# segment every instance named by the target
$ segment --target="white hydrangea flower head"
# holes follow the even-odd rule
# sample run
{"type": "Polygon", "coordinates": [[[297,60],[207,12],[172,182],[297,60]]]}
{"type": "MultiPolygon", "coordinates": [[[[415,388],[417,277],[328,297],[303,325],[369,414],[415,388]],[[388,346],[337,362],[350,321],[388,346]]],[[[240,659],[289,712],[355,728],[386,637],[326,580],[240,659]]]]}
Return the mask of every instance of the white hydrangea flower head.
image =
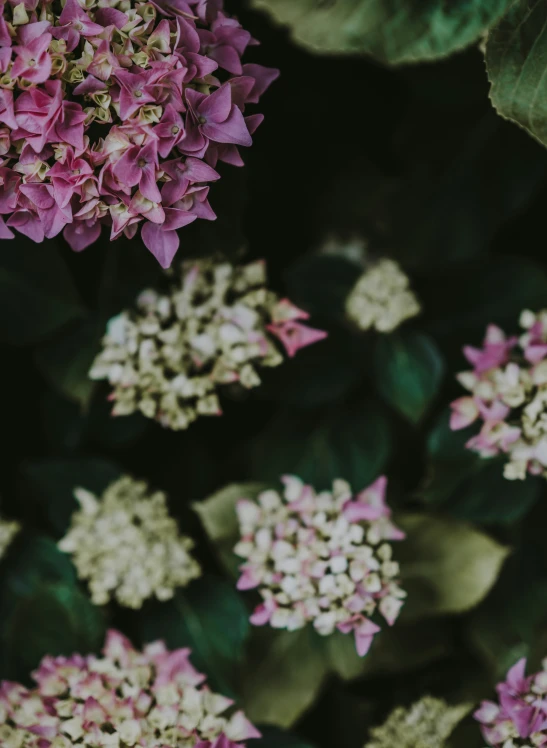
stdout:
{"type": "Polygon", "coordinates": [[[177,587],[183,587],[201,575],[201,568],[190,552],[194,545],[193,539],[179,533],[177,523],[168,513],[165,494],[158,491],[150,493],[147,484],[126,475],[109,485],[100,498],[80,487],[74,491],[81,508],[73,514],[69,531],[59,543],[60,549],[72,555],[79,577],[88,581],[93,603],[100,606],[115,598],[121,606],[138,609],[145,600],[154,596],[162,601],[172,598],[177,587]]]}
{"type": "Polygon", "coordinates": [[[0,559],[5,555],[10,545],[21,529],[21,525],[16,521],[10,521],[0,518],[0,559]]]}
{"type": "Polygon", "coordinates": [[[365,490],[354,496],[350,485],[342,480],[334,481],[331,491],[318,492],[295,476],[284,476],[284,491],[266,490],[256,500],[242,499],[236,504],[241,536],[234,553],[246,560],[240,568],[239,589],[257,589],[263,601],[251,616],[251,623],[290,630],[300,629],[310,622],[319,634],[328,635],[338,630],[344,633],[354,633],[358,654],[365,655],[380,627],[369,618],[377,612],[391,625],[395,622],[406,594],[397,583],[399,566],[393,559],[390,541],[403,539],[404,535],[390,520],[391,513],[385,502],[386,478],[382,476],[365,490]]]}
{"type": "Polygon", "coordinates": [[[303,322],[309,315],[267,289],[265,263],[261,260],[241,267],[208,259],[183,263],[179,274],[171,273],[172,285],[166,294],[147,289],[139,295],[135,309],[123,312],[109,321],[101,350],[88,374],[92,380],[107,380],[112,386],[113,415],[128,415],[137,411],[171,429],[186,429],[199,415],[221,415],[218,392],[223,386],[236,383],[247,390],[260,384],[259,367],[276,367],[284,360],[277,343],[281,342],[291,357],[300,349],[324,338],[327,333],[307,327],[303,322]]]}
{"type": "Polygon", "coordinates": [[[470,711],[471,706],[467,704],[451,706],[441,699],[426,696],[408,708],[399,707],[394,710],[383,725],[371,730],[371,739],[364,748],[444,748],[447,740],[455,728],[470,711]]]}
{"type": "Polygon", "coordinates": [[[357,325],[362,330],[374,329],[379,332],[386,333],[392,332],[406,320],[419,314],[421,309],[418,299],[410,287],[410,281],[398,263],[391,259],[383,258],[371,264],[360,277],[346,299],[346,313],[349,319],[357,325]]]}

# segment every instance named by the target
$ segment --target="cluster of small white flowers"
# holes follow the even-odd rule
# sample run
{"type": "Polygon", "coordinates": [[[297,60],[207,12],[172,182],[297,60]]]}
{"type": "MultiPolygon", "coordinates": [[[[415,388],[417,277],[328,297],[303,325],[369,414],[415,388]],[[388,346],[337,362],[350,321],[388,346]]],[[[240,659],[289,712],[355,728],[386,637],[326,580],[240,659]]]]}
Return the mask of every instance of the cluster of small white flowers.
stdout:
{"type": "Polygon", "coordinates": [[[201,568],[190,552],[195,543],[190,538],[179,534],[177,523],[168,513],[165,494],[161,492],[149,493],[147,484],[124,475],[109,486],[100,498],[81,488],[75,489],[75,495],[81,506],[80,510],[74,513],[69,531],[59,543],[61,550],[71,554],[80,578],[88,580],[93,604],[104,605],[113,597],[124,607],[140,608],[144,600],[153,596],[163,601],[171,598],[176,588],[184,586],[201,574],[201,568]]]}
{"type": "Polygon", "coordinates": [[[374,636],[381,628],[368,618],[378,610],[391,626],[398,616],[405,593],[397,584],[399,566],[392,558],[392,546],[386,541],[403,539],[404,535],[390,520],[390,511],[385,502],[386,478],[382,477],[355,497],[348,482],[336,480],[331,491],[318,492],[294,476],[285,476],[283,496],[274,490],[266,490],[258,496],[257,502],[242,498],[236,505],[242,537],[234,552],[244,559],[238,589],[257,588],[263,600],[251,617],[253,624],[296,630],[311,622],[320,635],[328,635],[337,630],[355,635],[357,650],[361,656],[367,652],[374,636]]]}
{"type": "Polygon", "coordinates": [[[4,520],[0,517],[0,560],[6,553],[8,548],[17,534],[18,534],[21,529],[19,522],[4,520]]]}
{"type": "Polygon", "coordinates": [[[444,700],[426,696],[408,708],[399,707],[394,710],[383,725],[371,730],[371,741],[366,744],[365,748],[444,748],[446,741],[459,723],[470,711],[470,705],[465,704],[453,706],[449,706],[444,700]]]}
{"type": "Polygon", "coordinates": [[[391,332],[401,325],[404,321],[419,314],[421,308],[416,296],[409,286],[409,279],[396,261],[388,259],[381,259],[370,266],[358,280],[346,300],[346,311],[348,318],[356,324],[361,330],[375,329],[379,332],[386,333],[391,332]]]}
{"type": "Polygon", "coordinates": [[[109,321],[101,352],[91,368],[90,377],[96,380],[107,379],[114,388],[110,398],[114,402],[113,415],[127,415],[137,411],[171,429],[185,429],[200,415],[219,415],[221,411],[217,391],[220,386],[236,383],[249,390],[261,383],[257,367],[275,367],[284,360],[274,341],[277,336],[292,356],[299,348],[324,338],[326,333],[313,330],[297,321],[309,316],[266,288],[265,264],[261,260],[238,268],[227,262],[203,260],[183,263],[181,274],[165,296],[150,289],[140,293],[135,310],[123,312],[109,321]]]}

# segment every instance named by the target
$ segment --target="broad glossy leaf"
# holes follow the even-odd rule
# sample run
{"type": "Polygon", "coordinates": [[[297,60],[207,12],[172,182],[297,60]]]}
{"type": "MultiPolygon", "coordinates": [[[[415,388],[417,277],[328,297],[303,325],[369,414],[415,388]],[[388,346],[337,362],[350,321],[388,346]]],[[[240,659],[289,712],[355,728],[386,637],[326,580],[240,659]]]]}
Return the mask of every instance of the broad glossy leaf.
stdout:
{"type": "Polygon", "coordinates": [[[451,431],[449,427],[449,413],[445,410],[428,436],[428,453],[431,457],[427,470],[427,476],[420,494],[426,502],[457,518],[482,523],[510,524],[528,512],[539,498],[543,483],[542,478],[530,476],[524,481],[508,481],[502,476],[505,458],[485,459],[465,448],[465,443],[477,429],[473,427],[459,431],[451,431]]]}
{"type": "Polygon", "coordinates": [[[258,726],[262,734],[262,739],[255,741],[256,748],[314,748],[314,746],[309,742],[277,728],[269,726],[264,727],[258,726]]]}
{"type": "Polygon", "coordinates": [[[489,33],[486,46],[486,59],[488,74],[491,84],[491,99],[499,114],[523,127],[543,145],[547,145],[547,60],[545,56],[545,48],[547,44],[547,2],[543,0],[516,0],[497,26],[489,33]]]}
{"type": "MultiPolygon", "coordinates": [[[[435,309],[435,317],[426,327],[438,340],[441,335],[458,333],[458,346],[465,344],[477,345],[481,343],[487,324],[494,323],[511,332],[517,330],[519,314],[524,309],[542,309],[547,295],[547,274],[544,267],[533,259],[523,256],[510,256],[496,257],[490,256],[477,262],[461,264],[459,268],[454,268],[442,275],[437,275],[434,282],[421,289],[420,295],[425,309],[435,309]],[[462,304],[462,293],[465,288],[466,303],[462,304]]],[[[459,368],[465,368],[465,361],[462,355],[459,368]]]]}
{"type": "Polygon", "coordinates": [[[195,666],[207,674],[213,686],[226,695],[233,694],[233,687],[236,674],[236,667],[241,661],[244,646],[250,627],[248,610],[232,584],[211,576],[205,576],[177,592],[172,600],[161,603],[153,603],[146,606],[139,615],[140,628],[143,639],[149,642],[156,639],[164,639],[170,648],[187,647],[192,648],[192,661],[195,666]]]}
{"type": "Polygon", "coordinates": [[[285,728],[289,727],[311,706],[318,694],[328,670],[328,664],[320,638],[309,626],[294,632],[266,630],[260,632],[262,639],[260,650],[262,654],[253,658],[247,663],[243,682],[241,703],[247,715],[252,722],[270,724],[285,728]]]}
{"type": "Polygon", "coordinates": [[[485,31],[500,18],[510,5],[511,0],[469,0],[465,2],[448,4],[441,0],[252,0],[255,7],[268,10],[277,22],[288,25],[295,39],[315,51],[341,53],[368,53],[385,62],[396,64],[444,57],[478,40],[485,31]]]}
{"type": "Polygon", "coordinates": [[[36,342],[43,339],[69,322],[82,317],[85,312],[74,284],[60,253],[52,243],[37,245],[23,237],[18,236],[14,242],[3,241],[1,245],[0,260],[0,339],[18,346],[36,342]]]}
{"type": "Polygon", "coordinates": [[[363,339],[346,330],[336,329],[329,332],[328,337],[318,345],[311,346],[299,352],[297,356],[278,368],[267,384],[259,390],[260,395],[295,408],[309,409],[338,401],[363,380],[364,365],[368,358],[363,345],[363,339]]]}
{"type": "Polygon", "coordinates": [[[300,305],[315,317],[329,321],[339,321],[345,319],[345,303],[347,296],[360,276],[362,269],[358,264],[339,256],[315,254],[301,258],[288,269],[286,281],[289,296],[296,304],[300,305]]]}
{"type": "Polygon", "coordinates": [[[417,423],[425,413],[437,394],[443,376],[444,366],[442,357],[434,341],[423,333],[411,330],[395,332],[391,335],[383,335],[379,337],[375,352],[375,375],[377,386],[384,398],[399,412],[412,422],[417,423]]]}
{"type": "Polygon", "coordinates": [[[12,677],[26,678],[27,674],[34,668],[45,655],[70,655],[76,652],[86,654],[98,651],[103,643],[105,634],[105,624],[102,611],[92,604],[90,600],[77,586],[61,582],[41,585],[32,596],[20,600],[5,626],[5,641],[8,652],[8,671],[12,677]]]}
{"type": "Polygon", "coordinates": [[[69,525],[71,515],[79,507],[74,495],[74,488],[81,487],[99,495],[113,482],[119,478],[123,472],[122,468],[114,463],[98,458],[81,458],[64,460],[39,460],[25,463],[22,471],[25,488],[40,505],[57,533],[64,533],[69,525]]]}
{"type": "Polygon", "coordinates": [[[36,349],[35,354],[36,365],[52,386],[61,394],[85,407],[89,403],[95,384],[88,376],[93,361],[100,348],[100,339],[103,332],[103,325],[92,319],[88,319],[63,331],[52,340],[36,349]]]}
{"type": "Polygon", "coordinates": [[[381,473],[389,459],[391,451],[391,431],[389,419],[381,406],[371,401],[364,401],[331,409],[322,417],[301,415],[292,412],[283,412],[271,422],[253,444],[253,474],[269,481],[277,481],[284,473],[294,473],[320,490],[330,489],[333,479],[342,477],[350,482],[356,491],[366,487],[381,473]]]}
{"type": "Polygon", "coordinates": [[[330,668],[346,681],[359,677],[371,677],[382,675],[403,673],[450,655],[453,650],[453,634],[450,626],[434,618],[430,621],[418,621],[405,624],[398,622],[392,627],[384,625],[381,632],[375,638],[369,652],[364,658],[357,654],[353,636],[337,633],[324,638],[324,647],[330,668]]]}
{"type": "Polygon", "coordinates": [[[444,614],[464,612],[476,606],[488,593],[496,581],[509,550],[467,523],[428,515],[414,514],[396,517],[396,522],[407,534],[407,539],[395,547],[395,558],[400,562],[402,587],[409,593],[402,613],[403,621],[444,614]]]}
{"type": "Polygon", "coordinates": [[[267,486],[259,483],[246,483],[244,484],[230,484],[203,501],[194,503],[193,507],[199,516],[208,535],[225,567],[235,575],[241,560],[233,553],[233,549],[239,538],[239,529],[236,511],[236,504],[239,499],[244,498],[254,499],[267,486]]]}

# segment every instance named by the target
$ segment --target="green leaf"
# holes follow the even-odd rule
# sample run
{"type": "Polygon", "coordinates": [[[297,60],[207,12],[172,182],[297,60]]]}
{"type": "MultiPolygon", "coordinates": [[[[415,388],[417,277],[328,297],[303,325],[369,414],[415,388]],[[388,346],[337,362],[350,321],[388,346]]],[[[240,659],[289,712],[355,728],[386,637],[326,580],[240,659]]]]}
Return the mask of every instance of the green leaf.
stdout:
{"type": "Polygon", "coordinates": [[[54,541],[47,537],[28,533],[23,530],[13,543],[7,556],[0,567],[0,638],[5,639],[5,629],[15,610],[23,601],[32,597],[46,584],[54,584],[58,583],[70,586],[76,584],[76,572],[68,556],[60,551],[54,541]]]}
{"type": "Polygon", "coordinates": [[[435,342],[427,335],[414,331],[398,331],[391,335],[380,336],[377,342],[375,353],[375,372],[377,387],[386,400],[399,412],[412,422],[417,423],[424,415],[438,392],[444,372],[444,364],[435,342]]]}
{"type": "Polygon", "coordinates": [[[428,453],[432,458],[428,466],[428,479],[419,494],[427,503],[454,517],[479,523],[511,524],[529,511],[539,498],[542,487],[542,478],[529,476],[526,481],[508,481],[503,476],[503,465],[506,458],[484,459],[464,447],[476,427],[459,431],[450,431],[448,411],[444,411],[428,438],[428,453]]]}
{"type": "Polygon", "coordinates": [[[253,0],[254,7],[269,11],[277,22],[288,25],[295,39],[302,44],[316,51],[352,54],[357,53],[368,53],[385,62],[395,64],[444,57],[477,41],[485,31],[501,17],[510,5],[511,0],[471,0],[455,4],[448,4],[441,0],[327,0],[253,0]]]}
{"type": "Polygon", "coordinates": [[[424,666],[433,661],[439,660],[451,654],[453,650],[453,635],[451,627],[436,619],[430,621],[422,620],[405,624],[398,621],[393,628],[385,626],[375,638],[368,654],[362,658],[356,652],[354,636],[336,633],[325,638],[324,643],[325,652],[329,662],[330,669],[347,681],[359,677],[373,677],[378,675],[399,674],[424,666]]]}
{"type": "Polygon", "coordinates": [[[0,256],[0,340],[17,345],[23,345],[37,342],[71,321],[83,316],[85,312],[69,272],[60,254],[53,244],[38,245],[18,235],[16,243],[2,242],[2,252],[0,256]]]}
{"type": "Polygon", "coordinates": [[[466,523],[428,515],[413,514],[396,517],[396,524],[405,531],[407,538],[394,549],[396,559],[400,562],[402,586],[409,594],[403,609],[403,621],[452,613],[464,612],[476,606],[487,594],[495,582],[510,550],[466,523]]]}
{"type": "Polygon", "coordinates": [[[363,379],[363,363],[366,359],[363,349],[362,339],[345,330],[338,329],[330,332],[327,338],[318,345],[309,346],[292,359],[277,369],[266,385],[259,390],[261,396],[279,401],[292,407],[309,409],[340,400],[345,395],[363,379]]]}
{"type": "Polygon", "coordinates": [[[61,394],[84,407],[89,403],[95,384],[88,376],[93,361],[100,348],[100,339],[104,331],[103,326],[93,319],[86,319],[64,331],[47,343],[38,347],[35,351],[35,361],[38,368],[49,382],[51,386],[61,394]]]}
{"type": "Polygon", "coordinates": [[[255,742],[256,748],[315,748],[312,744],[300,738],[271,726],[263,727],[259,726],[263,738],[255,742]]]}
{"type": "Polygon", "coordinates": [[[547,2],[543,0],[517,0],[498,24],[488,35],[486,47],[486,59],[488,75],[491,83],[491,99],[498,113],[524,128],[543,145],[547,145],[547,61],[544,52],[547,41],[547,2]]]}
{"type": "MultiPolygon", "coordinates": [[[[471,344],[479,344],[483,337],[487,324],[494,323],[509,331],[515,330],[520,312],[524,309],[542,309],[547,295],[547,273],[541,264],[525,256],[512,256],[494,257],[490,256],[478,262],[462,264],[459,269],[454,268],[444,275],[437,275],[434,283],[429,283],[421,289],[421,298],[425,309],[435,309],[435,318],[428,326],[428,330],[437,337],[457,333],[457,345],[461,346],[463,342],[471,344]],[[462,305],[462,289],[465,289],[466,303],[462,305]],[[462,331],[467,336],[462,338],[462,331]]],[[[461,356],[461,364],[465,363],[461,356]]]]}
{"type": "Polygon", "coordinates": [[[253,475],[275,483],[284,473],[294,473],[320,490],[330,489],[333,479],[342,477],[350,482],[356,490],[366,487],[380,474],[388,462],[391,451],[391,432],[389,420],[380,406],[369,400],[350,405],[332,408],[320,419],[315,416],[300,416],[294,412],[283,412],[273,420],[253,444],[253,475]]]}
{"type": "Polygon", "coordinates": [[[286,279],[288,296],[297,304],[301,306],[314,317],[321,319],[338,321],[346,319],[345,306],[346,299],[362,272],[362,268],[357,264],[338,256],[313,254],[300,259],[289,268],[286,279]]]}
{"type": "Polygon", "coordinates": [[[245,483],[243,484],[230,484],[203,501],[195,502],[192,506],[199,516],[209,538],[212,542],[219,557],[224,566],[235,576],[241,560],[233,553],[233,549],[239,539],[239,528],[236,510],[236,504],[239,499],[244,498],[254,499],[268,486],[258,483],[245,483]]]}
{"type": "Polygon", "coordinates": [[[188,647],[192,648],[192,663],[207,674],[213,687],[226,695],[233,694],[235,668],[242,660],[244,646],[249,630],[249,612],[232,584],[217,578],[205,576],[184,590],[179,590],[171,601],[160,603],[151,603],[145,606],[139,616],[142,637],[147,642],[157,639],[165,640],[169,648],[188,647]]]}
{"type": "Polygon", "coordinates": [[[97,652],[103,643],[105,634],[105,625],[101,611],[76,586],[61,582],[42,585],[30,597],[22,598],[6,623],[5,630],[5,639],[8,652],[7,670],[11,677],[24,678],[40,661],[46,655],[70,655],[77,652],[83,654],[97,652]]]}
{"type": "Polygon", "coordinates": [[[98,458],[80,458],[65,460],[38,460],[25,463],[22,469],[23,480],[28,491],[44,510],[52,526],[58,534],[62,534],[67,530],[72,513],[77,510],[79,505],[74,497],[74,488],[82,487],[98,495],[122,475],[123,469],[114,463],[98,458]]]}
{"type": "Polygon", "coordinates": [[[324,654],[321,640],[310,626],[294,632],[267,630],[262,631],[262,640],[259,654],[247,663],[240,702],[247,716],[252,722],[270,724],[285,728],[290,727],[312,704],[316,699],[328,670],[328,664],[324,654]]]}

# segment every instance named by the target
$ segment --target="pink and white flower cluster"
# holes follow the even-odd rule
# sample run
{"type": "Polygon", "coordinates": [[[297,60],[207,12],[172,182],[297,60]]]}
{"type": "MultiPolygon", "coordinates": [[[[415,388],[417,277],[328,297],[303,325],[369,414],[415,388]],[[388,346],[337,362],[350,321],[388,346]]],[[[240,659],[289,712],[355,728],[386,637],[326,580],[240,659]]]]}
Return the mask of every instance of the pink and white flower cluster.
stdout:
{"type": "Polygon", "coordinates": [[[474,715],[481,724],[483,736],[489,745],[495,748],[514,748],[518,746],[528,748],[547,746],[547,660],[543,660],[543,669],[531,676],[525,676],[526,660],[521,658],[509,671],[505,681],[497,685],[496,689],[500,702],[484,701],[474,715]]]}
{"type": "Polygon", "coordinates": [[[182,263],[180,275],[164,295],[150,289],[139,294],[136,309],[123,312],[109,321],[101,352],[92,366],[90,377],[97,380],[107,379],[114,389],[109,399],[114,401],[113,415],[128,415],[137,411],[171,429],[184,430],[201,415],[221,415],[218,393],[223,386],[232,385],[250,389],[261,384],[258,368],[278,366],[284,360],[276,341],[281,342],[289,356],[294,356],[298,350],[325,338],[328,333],[306,326],[308,314],[265,287],[266,279],[265,263],[260,261],[236,267],[228,262],[209,259],[182,263]]]}
{"type": "Polygon", "coordinates": [[[478,420],[482,421],[481,431],[465,445],[485,458],[505,454],[508,459],[504,472],[507,479],[524,479],[527,473],[547,476],[547,310],[536,313],[526,310],[521,314],[520,323],[525,332],[520,336],[507,337],[502,330],[494,325],[488,327],[482,348],[464,347],[464,355],[474,368],[459,374],[457,379],[471,394],[453,401],[450,425],[453,430],[464,428],[478,420]]]}
{"type": "Polygon", "coordinates": [[[190,649],[168,651],[162,641],[147,645],[142,652],[135,650],[127,638],[115,631],[109,631],[102,657],[74,655],[70,657],[45,657],[33,675],[38,687],[29,689],[15,682],[3,682],[0,686],[0,745],[4,748],[70,748],[75,745],[110,748],[118,746],[149,748],[245,748],[245,740],[261,736],[240,711],[225,716],[233,701],[212,692],[203,683],[206,677],[194,669],[189,660],[190,649]]]}
{"type": "Polygon", "coordinates": [[[214,168],[219,160],[242,166],[238,146],[251,146],[251,136],[262,120],[262,114],[243,115],[248,104],[255,104],[279,72],[256,64],[240,63],[247,46],[256,43],[248,32],[222,10],[223,0],[66,0],[63,6],[50,0],[4,1],[0,27],[0,238],[12,238],[12,228],[38,242],[62,232],[74,251],[82,250],[99,238],[102,223],[111,227],[111,239],[135,236],[140,225],[143,242],[165,268],[170,264],[179,244],[176,230],[199,218],[211,220],[216,217],[208,202],[209,184],[220,177],[214,168]]]}
{"type": "Polygon", "coordinates": [[[404,539],[404,534],[390,521],[391,512],[385,502],[386,478],[382,476],[364,491],[354,496],[349,484],[342,480],[335,480],[331,491],[318,492],[295,476],[285,476],[282,480],[285,488],[281,496],[276,490],[263,490],[256,501],[241,499],[236,506],[242,538],[235,547],[235,553],[245,559],[237,586],[239,590],[257,589],[263,600],[250,618],[254,625],[270,624],[274,628],[298,630],[311,621],[318,634],[328,635],[337,630],[354,634],[358,655],[365,655],[380,627],[369,618],[378,610],[390,626],[395,622],[407,594],[396,584],[400,566],[392,559],[391,541],[404,539]]]}

